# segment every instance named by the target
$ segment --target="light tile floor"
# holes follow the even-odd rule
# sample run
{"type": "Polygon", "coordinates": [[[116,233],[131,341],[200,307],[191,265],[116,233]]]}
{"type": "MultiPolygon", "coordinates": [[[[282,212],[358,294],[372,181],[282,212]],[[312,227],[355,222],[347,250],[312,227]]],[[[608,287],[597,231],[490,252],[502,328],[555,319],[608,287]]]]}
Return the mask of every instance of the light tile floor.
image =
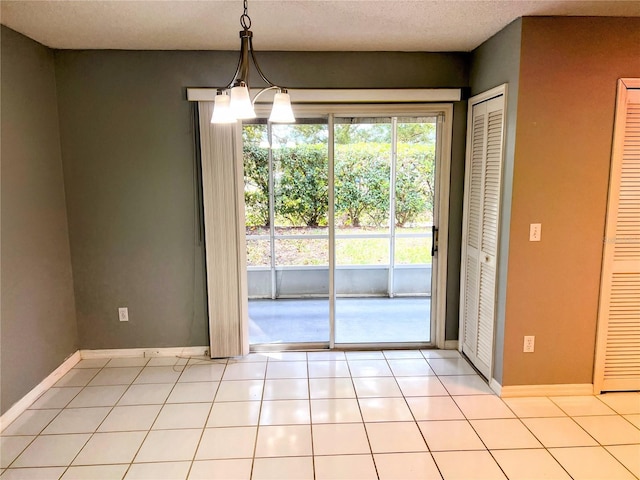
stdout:
{"type": "Polygon", "coordinates": [[[165,358],[123,358],[83,360],[1,433],[0,479],[281,479],[535,479],[631,479],[640,477],[640,393],[607,394],[602,396],[499,399],[456,351],[418,350],[410,351],[332,352],[294,352],[252,355],[228,360],[165,358]]]}

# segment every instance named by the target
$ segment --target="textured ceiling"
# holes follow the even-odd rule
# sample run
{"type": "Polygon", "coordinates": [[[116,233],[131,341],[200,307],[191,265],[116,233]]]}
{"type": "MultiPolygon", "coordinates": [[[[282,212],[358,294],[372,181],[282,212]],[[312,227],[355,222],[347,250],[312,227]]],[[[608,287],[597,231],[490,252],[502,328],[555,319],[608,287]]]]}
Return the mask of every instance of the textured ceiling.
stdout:
{"type": "MultiPolygon", "coordinates": [[[[608,0],[604,1],[492,0],[411,0],[249,0],[249,14],[253,22],[255,50],[341,51],[470,51],[518,17],[533,15],[640,16],[640,1],[608,0]]],[[[238,48],[239,17],[242,12],[242,0],[79,0],[1,0],[0,20],[3,24],[52,48],[71,49],[233,50],[238,48]]]]}

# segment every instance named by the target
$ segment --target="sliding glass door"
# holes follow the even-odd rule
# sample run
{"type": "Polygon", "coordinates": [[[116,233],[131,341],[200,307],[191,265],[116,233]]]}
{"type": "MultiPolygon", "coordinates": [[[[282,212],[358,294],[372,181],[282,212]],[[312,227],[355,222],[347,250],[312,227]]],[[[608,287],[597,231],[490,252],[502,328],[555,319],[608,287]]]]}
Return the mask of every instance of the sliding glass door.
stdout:
{"type": "Polygon", "coordinates": [[[299,118],[295,125],[274,125],[259,121],[243,126],[247,244],[250,342],[254,348],[379,346],[384,345],[421,346],[433,343],[432,292],[432,268],[434,212],[438,202],[437,187],[438,115],[428,116],[347,116],[335,114],[322,118],[299,118]]]}

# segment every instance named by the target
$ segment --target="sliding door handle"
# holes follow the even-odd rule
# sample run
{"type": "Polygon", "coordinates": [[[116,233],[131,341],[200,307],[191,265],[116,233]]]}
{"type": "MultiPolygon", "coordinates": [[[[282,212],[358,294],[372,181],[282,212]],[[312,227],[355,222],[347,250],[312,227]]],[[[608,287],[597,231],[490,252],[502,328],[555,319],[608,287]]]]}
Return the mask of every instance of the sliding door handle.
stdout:
{"type": "Polygon", "coordinates": [[[432,225],[432,241],[431,256],[434,257],[438,250],[438,228],[434,225],[432,225]]]}

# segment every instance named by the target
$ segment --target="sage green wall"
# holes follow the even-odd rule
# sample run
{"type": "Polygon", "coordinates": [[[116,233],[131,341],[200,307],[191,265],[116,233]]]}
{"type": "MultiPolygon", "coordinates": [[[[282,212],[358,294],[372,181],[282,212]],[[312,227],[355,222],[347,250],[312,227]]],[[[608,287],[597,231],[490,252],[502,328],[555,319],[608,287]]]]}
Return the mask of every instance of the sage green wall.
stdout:
{"type": "MultiPolygon", "coordinates": [[[[60,123],[79,334],[82,349],[208,345],[205,301],[203,252],[198,219],[199,203],[194,186],[193,111],[185,96],[186,87],[202,87],[226,84],[235,68],[237,52],[143,51],[56,51],[56,69],[60,114],[60,123]],[[118,322],[117,307],[129,306],[129,323],[118,322]]],[[[465,87],[468,79],[467,54],[351,52],[260,52],[261,67],[273,81],[293,88],[350,88],[465,87]]],[[[459,270],[459,231],[464,161],[465,101],[455,105],[454,155],[452,169],[451,263],[449,289],[457,295],[459,270]]],[[[457,337],[458,311],[457,301],[448,303],[447,322],[448,339],[457,337]]]]}
{"type": "Polygon", "coordinates": [[[75,312],[59,134],[53,51],[2,25],[0,42],[1,72],[1,231],[1,318],[0,373],[1,381],[0,414],[2,414],[59,366],[67,357],[78,349],[78,341],[75,312]]]}
{"type": "Polygon", "coordinates": [[[471,95],[476,95],[507,82],[506,126],[504,152],[504,163],[502,173],[502,188],[497,279],[497,290],[495,336],[494,367],[493,378],[501,383],[503,371],[503,358],[507,285],[507,272],[509,256],[509,239],[511,216],[511,203],[512,199],[517,110],[519,87],[522,28],[522,19],[517,19],[477,48],[472,53],[470,77],[471,95]]]}

